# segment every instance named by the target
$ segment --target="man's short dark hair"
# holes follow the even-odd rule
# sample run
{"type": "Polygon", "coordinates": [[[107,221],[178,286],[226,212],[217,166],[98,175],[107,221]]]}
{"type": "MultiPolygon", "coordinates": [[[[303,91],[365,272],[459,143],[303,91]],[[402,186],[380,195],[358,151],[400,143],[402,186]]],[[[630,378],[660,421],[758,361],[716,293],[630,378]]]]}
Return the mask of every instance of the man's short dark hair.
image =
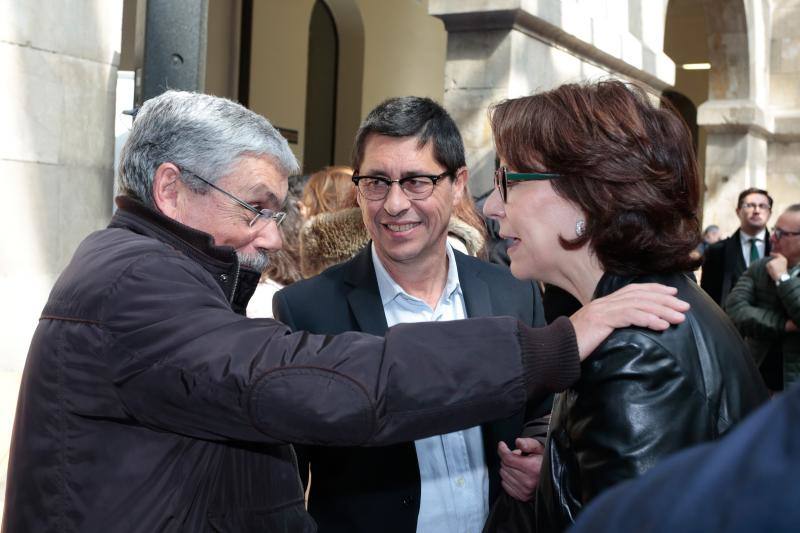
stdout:
{"type": "Polygon", "coordinates": [[[793,204],[787,207],[785,211],[786,212],[800,212],[800,203],[796,203],[798,204],[793,204]]]}
{"type": "Polygon", "coordinates": [[[742,191],[739,195],[737,205],[737,209],[740,209],[742,206],[746,197],[751,194],[759,194],[763,195],[767,197],[770,209],[772,209],[773,205],[773,199],[767,191],[759,188],[752,187],[742,191]]]}
{"type": "Polygon", "coordinates": [[[425,146],[429,141],[433,143],[433,154],[436,161],[447,169],[452,179],[458,169],[466,165],[463,140],[454,121],[441,105],[429,98],[409,96],[387,99],[372,110],[361,125],[356,135],[353,153],[353,168],[357,174],[363,161],[365,145],[370,134],[376,134],[394,137],[418,137],[420,149],[425,146]]]}

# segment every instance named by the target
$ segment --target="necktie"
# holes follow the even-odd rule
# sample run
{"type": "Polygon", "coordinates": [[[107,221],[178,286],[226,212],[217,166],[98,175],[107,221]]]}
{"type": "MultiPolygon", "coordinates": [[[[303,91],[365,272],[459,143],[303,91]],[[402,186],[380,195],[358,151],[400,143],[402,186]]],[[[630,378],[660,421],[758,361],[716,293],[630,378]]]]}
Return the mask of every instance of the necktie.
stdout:
{"type": "Polygon", "coordinates": [[[748,241],[750,244],[750,262],[751,264],[756,261],[760,258],[758,249],[756,245],[758,239],[754,238],[750,238],[748,241]]]}

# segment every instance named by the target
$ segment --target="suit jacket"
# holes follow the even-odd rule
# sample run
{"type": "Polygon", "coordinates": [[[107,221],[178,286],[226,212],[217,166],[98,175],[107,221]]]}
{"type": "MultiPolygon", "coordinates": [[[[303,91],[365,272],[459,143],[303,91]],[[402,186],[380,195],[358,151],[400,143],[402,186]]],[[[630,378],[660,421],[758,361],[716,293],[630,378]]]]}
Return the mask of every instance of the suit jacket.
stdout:
{"type": "Polygon", "coordinates": [[[797,484],[800,477],[800,384],[796,384],[751,415],[720,441],[693,447],[669,458],[642,477],[614,487],[599,496],[583,511],[570,533],[607,533],[630,532],[667,533],[783,533],[796,532],[800,523],[800,507],[798,503],[797,484]]]}
{"type": "MultiPolygon", "coordinates": [[[[392,532],[413,533],[416,529],[420,500],[420,479],[414,442],[407,442],[387,447],[369,448],[297,447],[299,469],[305,483],[309,462],[312,480],[309,498],[309,511],[319,525],[321,532],[392,532]]],[[[387,328],[369,245],[348,262],[332,267],[318,276],[293,284],[276,293],[273,302],[275,317],[294,329],[323,334],[335,334],[347,331],[361,331],[382,336],[387,328]]],[[[544,326],[544,316],[538,287],[533,283],[516,280],[506,268],[483,262],[455,251],[457,268],[468,317],[512,315],[527,324],[544,326]]],[[[513,450],[513,441],[522,432],[523,412],[517,416],[483,425],[482,430],[490,484],[489,504],[500,494],[499,461],[496,452],[497,441],[505,440],[513,450]]]]}
{"type": "MultiPolygon", "coordinates": [[[[742,252],[739,229],[733,235],[710,246],[706,249],[702,271],[701,286],[712,298],[718,305],[722,307],[731,290],[747,267],[742,252]]],[[[768,256],[771,250],[769,230],[765,236],[765,256],[768,256]]]]}

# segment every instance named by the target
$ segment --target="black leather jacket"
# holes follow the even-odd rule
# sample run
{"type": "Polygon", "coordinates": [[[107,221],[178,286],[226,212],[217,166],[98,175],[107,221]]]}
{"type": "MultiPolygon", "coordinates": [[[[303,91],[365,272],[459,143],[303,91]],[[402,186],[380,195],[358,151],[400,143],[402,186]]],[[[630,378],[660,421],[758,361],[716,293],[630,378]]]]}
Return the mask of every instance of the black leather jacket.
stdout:
{"type": "Polygon", "coordinates": [[[595,290],[595,298],[604,296],[632,282],[657,282],[678,288],[678,297],[691,304],[686,321],[661,333],[632,327],[617,330],[582,364],[582,377],[575,386],[558,396],[554,406],[536,503],[537,532],[562,531],[572,523],[583,505],[605,489],[623,480],[641,475],[669,454],[693,444],[718,438],[767,399],[767,391],[743,341],[726,315],[697,285],[682,275],[654,275],[633,279],[605,274],[595,290]]]}

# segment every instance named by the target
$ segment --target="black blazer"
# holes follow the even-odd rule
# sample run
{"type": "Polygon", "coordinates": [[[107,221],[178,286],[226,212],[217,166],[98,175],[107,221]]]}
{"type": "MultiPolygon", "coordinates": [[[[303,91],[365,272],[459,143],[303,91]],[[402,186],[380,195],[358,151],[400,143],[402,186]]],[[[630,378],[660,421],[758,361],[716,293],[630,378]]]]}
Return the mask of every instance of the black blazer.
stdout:
{"type": "MultiPolygon", "coordinates": [[[[321,532],[381,532],[413,533],[416,529],[420,495],[420,479],[414,442],[378,448],[336,448],[296,446],[300,475],[306,483],[309,462],[312,480],[308,510],[318,523],[321,532]]],[[[291,285],[277,292],[273,300],[274,317],[293,329],[323,334],[336,334],[347,331],[360,331],[383,336],[388,329],[381,301],[369,244],[351,260],[331,268],[317,276],[291,285]]],[[[539,290],[535,283],[516,280],[506,268],[484,262],[455,251],[456,262],[468,317],[513,316],[525,323],[538,326],[544,325],[544,317],[539,290]]],[[[489,504],[493,502],[501,490],[496,445],[502,439],[513,449],[513,440],[520,435],[523,423],[523,412],[511,418],[486,424],[482,428],[486,461],[489,473],[489,504]]]]}
{"type": "MultiPolygon", "coordinates": [[[[746,269],[745,261],[742,252],[739,229],[733,235],[708,247],[705,252],[701,281],[701,286],[719,306],[723,306],[728,295],[740,276],[746,269]]],[[[770,237],[768,230],[765,236],[765,257],[771,252],[770,237]]]]}

